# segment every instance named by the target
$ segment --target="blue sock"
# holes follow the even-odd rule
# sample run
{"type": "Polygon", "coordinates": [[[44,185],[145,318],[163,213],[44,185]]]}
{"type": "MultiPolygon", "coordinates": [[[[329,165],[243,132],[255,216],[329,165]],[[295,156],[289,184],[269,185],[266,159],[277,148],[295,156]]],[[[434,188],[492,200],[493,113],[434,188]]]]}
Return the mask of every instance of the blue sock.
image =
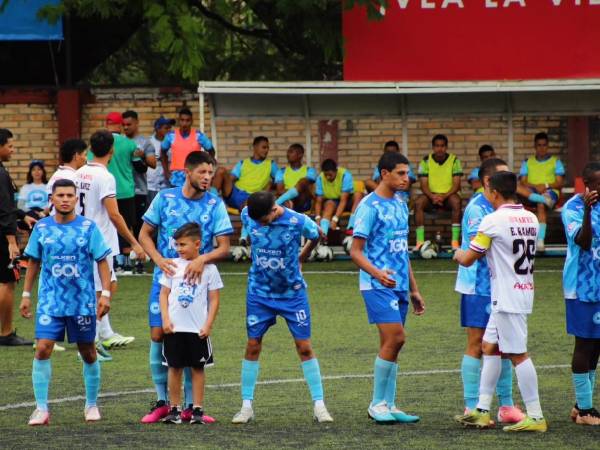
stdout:
{"type": "Polygon", "coordinates": [[[463,394],[465,407],[471,410],[475,409],[477,405],[479,397],[479,390],[481,370],[481,360],[464,354],[461,365],[461,374],[463,385],[463,394]]]}
{"type": "Polygon", "coordinates": [[[243,239],[247,240],[248,236],[248,232],[245,225],[242,223],[240,239],[242,240],[243,239]]]}
{"type": "Polygon", "coordinates": [[[596,374],[596,370],[590,370],[588,373],[588,374],[590,381],[591,386],[592,394],[593,395],[595,388],[596,374]]]}
{"type": "Polygon", "coordinates": [[[501,359],[501,372],[496,387],[496,392],[498,397],[499,407],[508,406],[514,406],[512,395],[512,364],[511,360],[507,359],[501,359]]]}
{"type": "Polygon", "coordinates": [[[537,239],[542,240],[546,239],[545,238],[547,225],[546,223],[539,223],[539,229],[537,239]]]}
{"type": "Polygon", "coordinates": [[[543,195],[536,193],[532,193],[528,196],[528,200],[534,203],[545,203],[545,198],[543,195]]]}
{"type": "Polygon", "coordinates": [[[353,229],[355,220],[355,215],[353,214],[351,214],[349,218],[348,225],[347,224],[347,229],[353,229]]]}
{"type": "Polygon", "coordinates": [[[572,378],[574,386],[577,405],[579,409],[590,409],[592,406],[592,393],[591,384],[588,371],[588,373],[572,373],[572,378]]]}
{"type": "Polygon", "coordinates": [[[167,366],[163,365],[163,346],[162,342],[157,342],[151,341],[150,346],[149,358],[152,380],[154,384],[157,395],[157,401],[167,401],[168,371],[167,366]]]}
{"type": "Polygon", "coordinates": [[[122,254],[120,254],[116,256],[116,261],[118,265],[123,266],[125,263],[125,256],[122,254]]]}
{"type": "Polygon", "coordinates": [[[184,392],[185,408],[189,405],[193,405],[193,399],[192,378],[191,367],[184,367],[184,392]]]}
{"type": "Polygon", "coordinates": [[[250,361],[245,359],[242,361],[241,382],[241,388],[242,400],[253,400],[255,387],[258,378],[259,370],[259,361],[250,361]]]}
{"type": "Polygon", "coordinates": [[[83,366],[83,374],[85,389],[86,398],[86,402],[85,406],[88,407],[96,406],[100,385],[100,378],[101,371],[99,362],[97,360],[93,363],[89,364],[84,361],[83,366]]]}
{"type": "Polygon", "coordinates": [[[52,370],[50,359],[43,360],[33,359],[32,380],[35,399],[36,400],[37,408],[43,411],[48,411],[48,393],[52,370]]]}
{"type": "Polygon", "coordinates": [[[386,384],[385,396],[385,400],[389,408],[395,407],[396,393],[397,376],[398,370],[398,364],[393,362],[393,366],[390,372],[387,385],[386,384]]]}
{"type": "Polygon", "coordinates": [[[384,401],[389,378],[394,365],[394,362],[384,360],[377,356],[374,367],[374,375],[373,394],[372,405],[376,405],[384,401]]]}
{"type": "Polygon", "coordinates": [[[298,192],[296,188],[292,187],[280,196],[276,201],[277,205],[282,205],[286,202],[292,200],[297,197],[298,197],[298,192]]]}
{"type": "Polygon", "coordinates": [[[310,391],[311,395],[313,401],[323,400],[323,389],[321,376],[319,364],[317,358],[315,358],[305,361],[301,364],[304,376],[310,391]]]}
{"type": "Polygon", "coordinates": [[[320,224],[320,226],[325,236],[326,238],[329,230],[330,222],[328,219],[321,219],[320,224]]]}

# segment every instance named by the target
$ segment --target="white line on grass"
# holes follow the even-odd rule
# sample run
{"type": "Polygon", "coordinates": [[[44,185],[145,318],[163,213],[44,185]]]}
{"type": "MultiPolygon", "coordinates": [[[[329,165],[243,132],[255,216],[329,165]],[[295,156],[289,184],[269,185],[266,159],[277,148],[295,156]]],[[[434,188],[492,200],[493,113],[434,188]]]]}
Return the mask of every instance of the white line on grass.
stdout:
{"type": "MultiPolygon", "coordinates": [[[[399,372],[399,376],[416,376],[460,373],[460,369],[435,369],[429,370],[399,372]]],[[[155,392],[154,389],[140,389],[134,390],[100,393],[99,398],[105,398],[118,397],[126,395],[133,395],[151,393],[155,392]]],[[[373,374],[348,374],[344,375],[322,376],[323,380],[362,379],[372,378],[373,374]]],[[[293,378],[289,379],[276,379],[272,380],[258,381],[257,384],[262,385],[271,385],[295,383],[305,383],[305,378],[293,378]]],[[[0,411],[4,411],[35,406],[35,402],[23,402],[0,406],[0,411]]],[[[85,396],[71,396],[56,399],[52,399],[47,403],[58,404],[85,400],[85,396]]],[[[212,389],[231,388],[240,387],[240,383],[227,383],[223,384],[207,384],[205,388],[212,389]]],[[[547,370],[568,368],[571,366],[566,364],[557,364],[553,365],[549,365],[535,366],[539,370],[547,370]]]]}

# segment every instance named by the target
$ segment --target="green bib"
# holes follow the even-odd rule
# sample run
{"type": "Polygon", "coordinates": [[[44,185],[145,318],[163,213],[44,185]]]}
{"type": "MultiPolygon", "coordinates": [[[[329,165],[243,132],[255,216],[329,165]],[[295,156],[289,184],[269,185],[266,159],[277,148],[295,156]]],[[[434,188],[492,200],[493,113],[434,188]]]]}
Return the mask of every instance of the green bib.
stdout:
{"type": "Polygon", "coordinates": [[[450,191],[453,185],[453,168],[456,156],[450,152],[448,157],[444,163],[440,165],[433,158],[433,154],[430,154],[427,161],[428,167],[428,181],[431,192],[437,194],[444,194],[450,191]]]}
{"type": "Polygon", "coordinates": [[[304,165],[297,170],[294,170],[289,166],[285,168],[284,173],[283,180],[285,189],[288,190],[296,186],[296,185],[302,178],[306,178],[308,170],[308,166],[304,165]]]}
{"type": "Polygon", "coordinates": [[[328,181],[323,172],[320,174],[323,190],[323,197],[326,199],[331,199],[336,200],[340,199],[342,193],[342,189],[343,179],[346,169],[338,167],[336,177],[333,182],[328,181]]]}
{"type": "Polygon", "coordinates": [[[238,188],[248,193],[254,193],[265,189],[271,178],[271,171],[272,163],[270,159],[266,159],[258,164],[254,163],[249,157],[243,161],[241,169],[240,177],[235,184],[238,188]]]}

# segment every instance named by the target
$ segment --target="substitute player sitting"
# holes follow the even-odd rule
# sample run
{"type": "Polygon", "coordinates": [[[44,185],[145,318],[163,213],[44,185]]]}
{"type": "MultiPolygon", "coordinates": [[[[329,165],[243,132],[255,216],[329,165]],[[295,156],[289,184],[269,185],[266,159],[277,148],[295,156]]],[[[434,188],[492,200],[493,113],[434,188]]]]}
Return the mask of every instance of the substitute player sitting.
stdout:
{"type": "Polygon", "coordinates": [[[276,203],[290,208],[298,212],[305,212],[310,211],[312,204],[312,196],[311,187],[316,182],[317,176],[315,169],[306,165],[302,164],[304,153],[304,147],[300,144],[291,144],[287,151],[287,155],[288,165],[279,169],[275,178],[276,190],[278,196],[276,203]]]}
{"type": "Polygon", "coordinates": [[[193,406],[190,424],[204,424],[203,407],[205,378],[204,367],[213,364],[213,355],[210,335],[219,305],[219,291],[223,286],[217,267],[212,264],[205,265],[200,281],[190,281],[185,278],[185,270],[191,261],[198,257],[201,244],[201,230],[197,223],[188,223],[177,230],[173,236],[179,258],[174,259],[175,267],[173,275],[163,274],[160,280],[161,287],[160,298],[161,312],[163,320],[164,342],[164,353],[169,369],[168,380],[171,405],[170,413],[162,420],[166,423],[181,424],[181,393],[183,369],[190,366],[192,375],[193,406]]]}
{"type": "Polygon", "coordinates": [[[110,257],[111,249],[104,240],[99,228],[90,220],[75,214],[75,207],[78,199],[74,182],[65,178],[54,183],[52,194],[52,202],[56,214],[40,220],[34,228],[24,253],[30,260],[26,273],[20,308],[21,316],[31,318],[31,291],[36,276],[41,268],[38,292],[38,302],[35,320],[35,337],[37,341],[32,373],[32,377],[36,408],[29,419],[29,425],[49,425],[48,394],[51,377],[51,354],[56,341],[64,341],[65,329],[70,343],[76,343],[83,360],[83,373],[86,395],[84,415],[86,421],[100,421],[100,414],[96,403],[100,384],[100,369],[95,346],[96,317],[101,318],[110,309],[110,272],[106,258],[110,257]],[[94,283],[94,262],[97,262],[102,288],[97,307],[94,283]]]}
{"type": "Polygon", "coordinates": [[[526,406],[527,416],[516,424],[503,427],[504,431],[513,432],[534,431],[546,432],[547,424],[543,416],[539,399],[537,372],[527,352],[527,318],[532,311],[534,295],[533,267],[538,226],[537,217],[516,203],[517,177],[511,172],[502,171],[494,174],[490,179],[491,197],[490,202],[496,211],[483,218],[476,237],[472,240],[468,250],[458,250],[454,255],[459,264],[468,267],[485,255],[490,269],[492,310],[484,333],[482,346],[484,355],[477,408],[464,415],[455,416],[455,420],[467,427],[488,428],[493,425],[490,420],[490,409],[494,392],[501,372],[501,361],[500,352],[510,358],[514,366],[522,398],[526,406]]]}

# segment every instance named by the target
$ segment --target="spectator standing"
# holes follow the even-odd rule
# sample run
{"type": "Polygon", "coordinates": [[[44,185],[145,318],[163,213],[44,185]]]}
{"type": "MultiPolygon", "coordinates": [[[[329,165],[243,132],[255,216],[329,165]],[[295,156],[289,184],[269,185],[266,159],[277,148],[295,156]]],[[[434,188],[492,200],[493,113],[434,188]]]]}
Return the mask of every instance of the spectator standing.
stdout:
{"type": "Polygon", "coordinates": [[[149,139],[149,144],[153,146],[155,155],[157,162],[156,168],[148,168],[147,174],[148,194],[148,204],[150,204],[159,191],[170,186],[167,178],[165,174],[165,168],[168,164],[167,156],[162,151],[161,146],[162,142],[175,123],[175,119],[168,119],[162,116],[154,122],[154,133],[149,139]]]}

